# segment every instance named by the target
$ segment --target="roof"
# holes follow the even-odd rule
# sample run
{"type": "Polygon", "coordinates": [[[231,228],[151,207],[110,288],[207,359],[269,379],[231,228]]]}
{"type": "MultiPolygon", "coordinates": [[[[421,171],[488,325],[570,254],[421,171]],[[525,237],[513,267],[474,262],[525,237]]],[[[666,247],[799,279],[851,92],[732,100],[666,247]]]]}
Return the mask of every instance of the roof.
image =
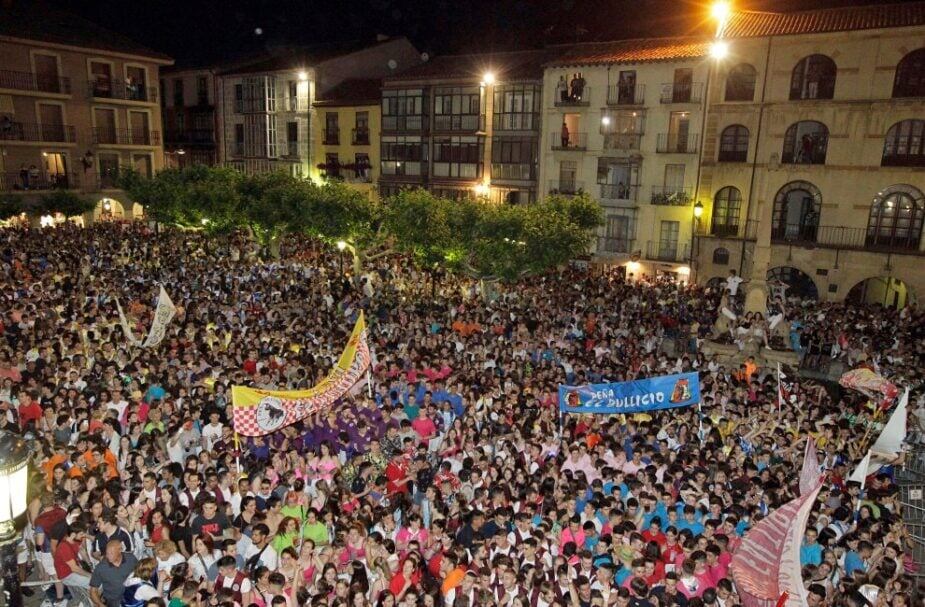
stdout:
{"type": "Polygon", "coordinates": [[[389,39],[372,43],[356,40],[345,42],[310,46],[281,48],[249,61],[243,61],[231,67],[226,65],[219,75],[225,75],[290,71],[308,67],[314,67],[328,60],[385,44],[391,44],[403,38],[391,38],[389,39]]]}
{"type": "Polygon", "coordinates": [[[437,56],[422,64],[390,77],[386,81],[446,80],[454,79],[480,81],[485,73],[490,71],[500,80],[542,80],[544,63],[556,55],[549,49],[540,50],[437,56]]]}
{"type": "Polygon", "coordinates": [[[823,9],[785,13],[742,11],[734,11],[723,31],[724,37],[731,38],[834,32],[871,29],[880,29],[919,26],[925,24],[925,2],[902,3],[823,9]]]}
{"type": "Polygon", "coordinates": [[[141,56],[167,63],[172,63],[172,58],[165,54],[154,51],[122,35],[104,28],[77,15],[64,11],[41,0],[15,0],[0,11],[0,35],[43,42],[61,44],[131,55],[141,56]]]}
{"type": "Polygon", "coordinates": [[[340,106],[377,105],[381,98],[381,79],[347,79],[323,94],[323,97],[315,100],[314,105],[331,107],[340,106]]]}
{"type": "Polygon", "coordinates": [[[676,38],[658,38],[636,39],[608,42],[590,43],[561,47],[558,56],[546,65],[552,66],[609,64],[620,63],[634,63],[676,60],[702,57],[708,54],[710,43],[708,39],[689,37],[680,37],[676,38]]]}

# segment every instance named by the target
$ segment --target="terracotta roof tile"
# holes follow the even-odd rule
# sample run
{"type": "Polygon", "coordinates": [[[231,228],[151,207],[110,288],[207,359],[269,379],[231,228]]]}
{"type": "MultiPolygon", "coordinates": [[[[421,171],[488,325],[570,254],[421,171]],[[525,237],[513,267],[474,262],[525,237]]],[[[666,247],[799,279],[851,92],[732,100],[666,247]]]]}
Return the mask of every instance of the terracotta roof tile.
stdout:
{"type": "Polygon", "coordinates": [[[729,38],[833,32],[872,29],[906,27],[925,25],[925,2],[913,2],[911,3],[862,6],[815,10],[787,13],[774,13],[741,11],[732,13],[723,34],[729,38]]]}
{"type": "Polygon", "coordinates": [[[546,64],[552,66],[583,65],[652,62],[702,57],[708,53],[710,42],[702,38],[686,37],[682,38],[662,38],[636,39],[608,42],[582,44],[561,48],[558,57],[546,64]]]}
{"type": "Polygon", "coordinates": [[[477,83],[486,71],[492,71],[499,80],[525,80],[530,79],[541,80],[543,75],[543,64],[555,55],[555,51],[547,50],[527,50],[523,51],[437,56],[423,64],[413,67],[402,73],[390,77],[385,81],[411,81],[436,79],[447,80],[471,80],[477,83]]]}

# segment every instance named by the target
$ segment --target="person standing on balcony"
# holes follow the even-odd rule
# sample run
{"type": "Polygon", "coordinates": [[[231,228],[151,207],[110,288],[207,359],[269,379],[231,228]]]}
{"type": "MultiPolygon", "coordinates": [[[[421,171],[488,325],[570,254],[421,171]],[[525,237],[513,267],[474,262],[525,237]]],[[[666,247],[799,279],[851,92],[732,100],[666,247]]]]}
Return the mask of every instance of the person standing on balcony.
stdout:
{"type": "Polygon", "coordinates": [[[561,148],[569,148],[569,143],[570,133],[567,125],[565,121],[563,120],[561,128],[561,148]]]}
{"type": "Polygon", "coordinates": [[[29,189],[30,182],[29,178],[30,174],[28,169],[25,164],[21,164],[19,174],[22,187],[25,191],[29,189]]]}
{"type": "Polygon", "coordinates": [[[569,95],[569,88],[566,79],[565,75],[561,75],[557,87],[557,91],[559,99],[562,103],[568,101],[569,95]]]}

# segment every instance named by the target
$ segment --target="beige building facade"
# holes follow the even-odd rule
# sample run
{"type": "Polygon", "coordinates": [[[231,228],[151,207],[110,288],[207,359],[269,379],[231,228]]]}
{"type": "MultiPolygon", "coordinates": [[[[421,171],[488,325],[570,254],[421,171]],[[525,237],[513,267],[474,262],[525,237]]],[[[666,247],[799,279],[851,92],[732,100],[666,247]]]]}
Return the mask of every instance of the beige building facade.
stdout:
{"type": "Polygon", "coordinates": [[[79,18],[68,15],[64,32],[59,30],[61,15],[32,15],[29,4],[18,3],[0,17],[0,192],[27,197],[36,196],[54,189],[72,189],[99,199],[93,218],[132,218],[142,215],[141,207],[133,204],[116,186],[120,171],[127,167],[151,176],[163,166],[161,115],[158,97],[159,68],[173,63],[170,58],[135,44],[79,18]]]}

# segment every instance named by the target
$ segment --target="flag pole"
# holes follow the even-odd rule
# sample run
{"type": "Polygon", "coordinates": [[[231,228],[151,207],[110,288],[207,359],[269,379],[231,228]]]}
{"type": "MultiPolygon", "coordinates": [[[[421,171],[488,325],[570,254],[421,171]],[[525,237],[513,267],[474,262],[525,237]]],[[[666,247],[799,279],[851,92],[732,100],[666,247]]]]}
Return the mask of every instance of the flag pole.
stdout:
{"type": "Polygon", "coordinates": [[[372,379],[371,374],[370,367],[367,367],[367,372],[366,370],[367,375],[368,395],[368,396],[371,400],[373,398],[372,379]]]}
{"type": "Polygon", "coordinates": [[[778,413],[778,418],[780,418],[782,409],[782,402],[783,398],[781,388],[781,369],[780,362],[777,362],[777,379],[778,413]]]}
{"type": "Polygon", "coordinates": [[[236,465],[238,470],[238,475],[240,478],[242,471],[240,461],[240,455],[241,451],[240,446],[240,436],[235,428],[234,434],[235,452],[236,465]]]}

